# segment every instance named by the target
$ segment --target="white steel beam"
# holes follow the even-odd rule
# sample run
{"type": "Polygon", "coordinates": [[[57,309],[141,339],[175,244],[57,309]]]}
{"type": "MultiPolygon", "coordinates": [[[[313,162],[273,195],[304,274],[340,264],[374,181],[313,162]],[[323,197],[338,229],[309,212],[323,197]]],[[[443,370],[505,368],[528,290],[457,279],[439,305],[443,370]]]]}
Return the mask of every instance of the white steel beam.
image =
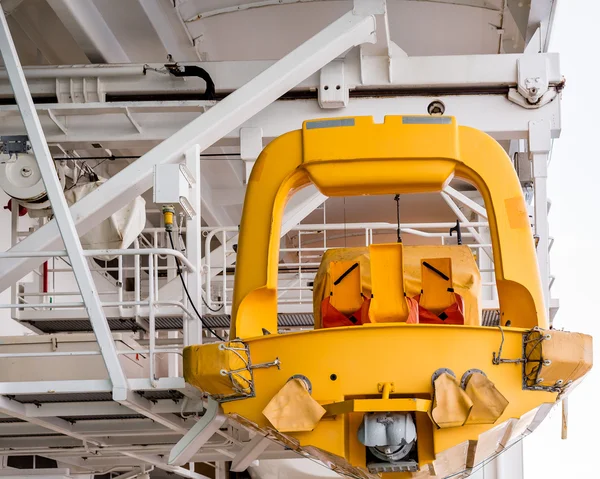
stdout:
{"type": "MultiPolygon", "coordinates": [[[[180,435],[180,433],[166,429],[164,425],[155,422],[149,419],[137,419],[81,420],[79,419],[72,425],[71,432],[88,438],[109,437],[113,438],[118,437],[129,437],[131,442],[133,436],[143,436],[145,441],[150,436],[170,436],[173,443],[180,435]]],[[[27,436],[48,434],[47,428],[39,425],[27,422],[16,422],[14,423],[0,423],[0,437],[15,436],[27,436]]],[[[72,417],[68,413],[66,417],[72,417]]]]}
{"type": "Polygon", "coordinates": [[[118,401],[119,403],[144,416],[168,428],[181,434],[187,434],[189,427],[186,425],[185,420],[174,414],[161,414],[154,412],[152,403],[151,402],[132,391],[129,391],[125,400],[118,401]]]}
{"type": "Polygon", "coordinates": [[[230,470],[234,472],[242,472],[246,470],[270,444],[270,440],[266,437],[258,434],[251,439],[235,457],[232,462],[230,470]]]}
{"type": "MultiPolygon", "coordinates": [[[[355,15],[349,12],[317,34],[245,85],[227,97],[206,113],[195,120],[109,180],[100,187],[73,205],[71,212],[82,235],[151,187],[154,164],[179,162],[183,153],[195,143],[206,149],[270,104],[305,78],[312,74],[353,46],[374,40],[374,20],[372,15],[355,15]]],[[[56,221],[52,220],[12,249],[16,251],[40,251],[57,248],[59,240],[59,232],[56,221]]],[[[8,284],[23,276],[17,269],[29,271],[45,259],[28,260],[13,262],[10,268],[14,274],[8,284]]]]}
{"type": "Polygon", "coordinates": [[[147,469],[143,467],[141,468],[137,468],[132,471],[119,475],[113,478],[114,479],[135,479],[139,476],[146,473],[151,472],[154,468],[154,466],[150,466],[148,471],[147,469]]]}
{"type": "Polygon", "coordinates": [[[534,217],[535,231],[538,241],[536,249],[547,316],[551,323],[549,311],[550,297],[550,278],[549,245],[548,203],[547,188],[548,162],[552,144],[549,125],[547,122],[530,122],[529,143],[529,152],[534,180],[534,217]]]}
{"type": "MultiPolygon", "coordinates": [[[[40,104],[36,105],[48,141],[70,149],[90,149],[91,143],[100,143],[107,148],[126,148],[137,147],[150,148],[174,134],[188,123],[198,117],[214,103],[197,101],[179,102],[132,102],[81,104],[40,104]],[[134,132],[126,117],[116,110],[129,105],[143,129],[142,133],[134,132]],[[62,132],[48,116],[48,111],[52,111],[61,122],[69,125],[67,133],[62,132]]],[[[498,140],[528,139],[529,121],[547,120],[550,124],[552,137],[556,138],[560,135],[561,125],[560,104],[557,100],[539,109],[524,109],[506,99],[505,95],[475,95],[431,96],[410,96],[353,98],[343,112],[344,116],[374,116],[380,122],[385,115],[427,114],[427,107],[434,100],[442,101],[446,108],[446,115],[455,116],[460,124],[482,130],[498,140]]],[[[340,116],[340,110],[322,110],[316,100],[277,101],[241,125],[241,128],[258,127],[262,129],[265,143],[289,131],[301,128],[303,121],[307,120],[340,116]]],[[[3,135],[17,135],[25,133],[15,105],[0,105],[2,120],[0,131],[3,135]]],[[[240,129],[234,128],[226,133],[216,145],[220,146],[239,146],[240,129]]]]}
{"type": "Polygon", "coordinates": [[[458,202],[470,209],[482,218],[480,221],[484,221],[487,220],[487,213],[484,207],[483,207],[462,193],[453,188],[449,186],[444,187],[444,192],[458,202]]]}
{"type": "Polygon", "coordinates": [[[189,462],[194,455],[201,449],[220,428],[225,422],[227,417],[224,414],[218,402],[209,397],[207,407],[204,414],[198,421],[171,450],[168,460],[168,465],[182,465],[189,462]]]}
{"type": "MultiPolygon", "coordinates": [[[[131,467],[149,463],[143,459],[139,459],[140,454],[147,454],[164,455],[168,454],[168,445],[135,446],[125,445],[117,447],[111,446],[100,448],[90,445],[87,449],[83,447],[57,448],[45,445],[41,448],[24,447],[29,455],[34,454],[52,458],[56,460],[77,464],[87,469],[103,470],[114,467],[131,467]],[[132,452],[134,456],[126,456],[121,452],[132,452]],[[88,457],[85,461],[81,463],[81,456],[88,457]]],[[[231,448],[218,451],[212,448],[195,454],[191,462],[231,461],[230,455],[235,455],[236,449],[231,448]],[[226,451],[229,455],[224,454],[226,451]]],[[[279,459],[298,459],[297,452],[283,450],[282,446],[265,451],[258,460],[279,459]]],[[[15,451],[0,451],[0,460],[2,455],[15,455],[15,451]]],[[[16,438],[19,444],[23,442],[21,438],[16,438]]],[[[18,453],[23,455],[22,448],[18,453]]],[[[46,442],[52,441],[46,438],[46,442]]],[[[10,444],[5,447],[10,448],[10,444]]]]}
{"type": "Polygon", "coordinates": [[[167,2],[163,0],[137,0],[149,19],[165,49],[166,53],[171,55],[174,61],[180,62],[188,60],[198,60],[199,56],[180,18],[178,17],[176,8],[171,2],[167,2]]]}
{"type": "Polygon", "coordinates": [[[122,454],[129,457],[140,460],[146,463],[153,465],[158,468],[178,475],[190,479],[211,479],[208,477],[183,468],[179,466],[174,466],[166,464],[160,456],[128,452],[123,452],[122,454]]]}
{"type": "MultiPolygon", "coordinates": [[[[58,380],[56,381],[34,381],[0,382],[0,395],[45,394],[66,394],[111,392],[112,388],[110,380],[58,380]]],[[[150,378],[133,378],[128,381],[129,387],[132,391],[161,391],[176,390],[193,399],[198,399],[202,396],[198,390],[187,385],[183,377],[177,377],[173,378],[159,378],[151,383],[150,378]]]]}
{"type": "Polygon", "coordinates": [[[77,283],[106,366],[115,393],[126,391],[128,387],[126,378],[121,367],[108,323],[104,314],[98,294],[78,235],[59,181],[49,149],[23,73],[21,65],[3,11],[0,17],[0,50],[31,145],[52,207],[56,225],[67,251],[77,283]]]}
{"type": "MultiPolygon", "coordinates": [[[[38,469],[19,469],[7,468],[5,469],[0,469],[0,478],[5,479],[73,479],[70,469],[61,468],[45,469],[42,468],[38,469]]],[[[85,476],[89,478],[89,475],[85,476]]]]}
{"type": "MultiPolygon", "coordinates": [[[[445,89],[458,90],[463,93],[470,88],[488,88],[492,89],[516,87],[518,82],[517,62],[524,54],[435,56],[419,57],[393,57],[392,82],[383,73],[380,78],[370,75],[368,83],[362,83],[359,53],[353,51],[344,58],[344,78],[350,90],[405,90],[437,90],[440,95],[445,89]]],[[[26,78],[37,80],[31,87],[33,96],[54,94],[56,90],[56,78],[99,78],[104,92],[110,95],[141,95],[153,93],[196,93],[204,88],[204,80],[189,77],[184,80],[151,70],[164,68],[164,64],[150,64],[148,70],[143,63],[122,65],[102,65],[47,67],[24,67],[26,78]]],[[[202,66],[215,82],[216,93],[228,93],[238,89],[275,64],[275,61],[244,61],[203,62],[202,66]]],[[[562,82],[559,59],[559,55],[555,53],[540,54],[547,60],[549,84],[554,87],[562,82]]],[[[292,86],[291,91],[314,91],[320,87],[320,74],[315,70],[292,86]]],[[[12,92],[6,80],[6,73],[0,68],[0,97],[12,97],[12,92]]],[[[186,65],[186,61],[179,64],[186,65]]]]}
{"type": "MultiPolygon", "coordinates": [[[[189,198],[196,213],[196,217],[186,220],[186,249],[188,260],[195,266],[195,271],[187,274],[187,288],[192,298],[200,299],[202,294],[201,266],[202,258],[202,236],[201,232],[202,218],[206,218],[206,210],[212,206],[212,200],[208,206],[202,199],[207,197],[211,190],[205,190],[204,178],[201,173],[200,146],[195,145],[185,152],[185,164],[196,181],[189,191],[189,198]]],[[[199,318],[188,318],[187,327],[187,334],[183,335],[189,344],[202,344],[202,324],[199,318]]],[[[183,300],[187,306],[189,300],[186,296],[183,300]]],[[[176,282],[181,278],[174,278],[176,282]]],[[[182,298],[184,292],[181,287],[182,298]]]]}
{"type": "Polygon", "coordinates": [[[129,63],[129,58],[100,13],[92,0],[47,0],[49,4],[91,61],[95,63],[129,63]]]}
{"type": "MultiPolygon", "coordinates": [[[[48,436],[48,429],[44,434],[33,436],[0,436],[0,456],[3,450],[9,448],[23,450],[34,448],[49,448],[53,450],[53,453],[59,453],[58,448],[63,448],[72,453],[72,448],[81,446],[82,441],[68,436],[48,436]]],[[[180,436],[166,430],[166,434],[162,435],[156,434],[136,436],[114,436],[104,437],[96,435],[94,439],[101,440],[105,445],[102,447],[110,447],[120,449],[130,447],[132,443],[143,442],[144,445],[163,449],[167,453],[170,446],[175,443],[180,436]]],[[[90,443],[89,448],[94,447],[90,443]]]]}
{"type": "MultiPolygon", "coordinates": [[[[10,416],[42,427],[48,430],[56,432],[92,444],[100,446],[104,444],[101,440],[90,439],[81,434],[73,431],[73,425],[63,419],[55,418],[33,418],[28,416],[25,405],[2,396],[0,396],[0,412],[10,416]]],[[[4,18],[4,13],[1,17],[4,18]]]]}

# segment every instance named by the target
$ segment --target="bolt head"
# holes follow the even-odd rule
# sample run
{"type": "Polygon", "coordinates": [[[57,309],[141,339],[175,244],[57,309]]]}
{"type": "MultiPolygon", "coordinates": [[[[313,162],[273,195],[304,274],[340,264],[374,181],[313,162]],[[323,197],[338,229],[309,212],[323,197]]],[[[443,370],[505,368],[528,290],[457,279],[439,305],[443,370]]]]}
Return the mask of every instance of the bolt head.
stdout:
{"type": "Polygon", "coordinates": [[[21,170],[21,175],[24,177],[29,177],[32,175],[33,171],[31,168],[27,167],[23,167],[21,170]]]}

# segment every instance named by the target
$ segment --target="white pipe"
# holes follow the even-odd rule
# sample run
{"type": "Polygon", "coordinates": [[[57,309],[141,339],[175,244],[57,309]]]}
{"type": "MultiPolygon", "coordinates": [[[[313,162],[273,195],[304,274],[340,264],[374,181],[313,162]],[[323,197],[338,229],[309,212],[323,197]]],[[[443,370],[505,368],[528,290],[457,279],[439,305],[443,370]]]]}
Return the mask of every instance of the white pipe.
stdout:
{"type": "MultiPolygon", "coordinates": [[[[24,67],[23,71],[27,80],[48,78],[101,77],[106,77],[115,76],[119,77],[126,76],[144,75],[144,65],[140,64],[134,65],[122,64],[92,64],[90,65],[71,65],[40,67],[24,67]]],[[[7,79],[8,75],[5,69],[0,69],[0,79],[7,79]]]]}
{"type": "MultiPolygon", "coordinates": [[[[192,271],[195,271],[195,267],[189,261],[185,255],[179,251],[168,248],[148,248],[146,249],[111,249],[85,250],[82,255],[87,257],[102,256],[116,256],[120,255],[125,256],[153,254],[164,255],[171,255],[180,259],[184,265],[192,271]]],[[[55,251],[46,251],[24,252],[12,251],[0,252],[0,258],[23,258],[28,257],[32,258],[41,257],[58,257],[69,256],[65,250],[57,250],[55,251]]]]}
{"type": "MultiPolygon", "coordinates": [[[[11,358],[25,358],[48,357],[59,357],[82,356],[98,356],[102,354],[100,351],[64,351],[62,352],[38,352],[16,353],[0,353],[0,359],[11,358]]],[[[135,350],[121,350],[117,351],[118,356],[119,355],[150,354],[151,349],[137,349],[135,350]]],[[[182,354],[182,349],[162,348],[154,348],[153,353],[172,354],[182,354]]]]}
{"type": "MultiPolygon", "coordinates": [[[[362,230],[366,228],[375,230],[384,229],[396,230],[398,224],[381,222],[374,223],[348,223],[312,224],[299,224],[291,228],[290,231],[314,231],[315,233],[327,230],[362,230]]],[[[401,228],[428,229],[432,229],[451,228],[456,226],[456,223],[448,222],[441,222],[439,223],[401,223],[401,228]]],[[[226,226],[224,227],[202,227],[202,232],[208,232],[209,236],[222,231],[231,232],[239,232],[239,226],[226,226]]],[[[489,226],[489,222],[460,222],[460,226],[465,228],[472,227],[485,227],[489,226]]]]}

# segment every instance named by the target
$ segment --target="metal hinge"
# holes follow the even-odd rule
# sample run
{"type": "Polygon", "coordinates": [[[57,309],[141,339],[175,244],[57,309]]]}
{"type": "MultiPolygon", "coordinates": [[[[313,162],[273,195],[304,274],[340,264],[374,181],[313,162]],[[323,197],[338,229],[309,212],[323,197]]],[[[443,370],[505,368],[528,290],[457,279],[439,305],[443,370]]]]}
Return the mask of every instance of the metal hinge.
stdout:
{"type": "Polygon", "coordinates": [[[537,54],[523,56],[517,60],[517,69],[518,75],[517,88],[509,88],[508,99],[511,101],[525,108],[530,109],[540,108],[551,102],[558,97],[564,86],[564,80],[558,84],[554,85],[550,85],[549,76],[549,61],[546,56],[537,54]]]}

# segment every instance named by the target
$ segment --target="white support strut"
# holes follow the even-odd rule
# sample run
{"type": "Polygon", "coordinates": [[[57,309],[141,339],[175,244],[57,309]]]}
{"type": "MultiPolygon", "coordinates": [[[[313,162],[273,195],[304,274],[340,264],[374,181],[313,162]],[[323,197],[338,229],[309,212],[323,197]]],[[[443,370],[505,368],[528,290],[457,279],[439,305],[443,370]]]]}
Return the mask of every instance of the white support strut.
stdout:
{"type": "Polygon", "coordinates": [[[112,383],[113,393],[125,394],[128,389],[127,381],[120,364],[109,326],[104,313],[75,225],[62,190],[46,140],[14,45],[4,13],[0,14],[0,50],[29,139],[53,210],[59,241],[61,236],[68,254],[77,283],[112,383]]]}
{"type": "Polygon", "coordinates": [[[218,402],[209,397],[206,409],[203,416],[200,419],[171,450],[168,461],[169,465],[179,466],[189,462],[194,455],[219,429],[223,425],[227,418],[224,414],[218,402]]]}
{"type": "Polygon", "coordinates": [[[542,121],[535,122],[531,121],[529,131],[529,150],[534,182],[534,220],[537,243],[536,250],[547,316],[550,320],[549,308],[550,292],[549,240],[548,207],[547,185],[548,165],[549,154],[552,146],[549,123],[542,121]]]}
{"type": "MultiPolygon", "coordinates": [[[[200,153],[201,149],[197,143],[185,152],[185,164],[195,179],[194,185],[190,189],[190,199],[197,214],[192,218],[187,220],[186,225],[186,251],[188,259],[195,267],[196,271],[188,273],[187,280],[187,287],[190,294],[199,303],[202,294],[201,283],[201,245],[202,237],[201,233],[202,201],[201,202],[202,190],[200,153]]],[[[199,318],[192,317],[188,319],[188,329],[186,337],[190,344],[202,344],[202,324],[199,318]]],[[[183,297],[183,301],[186,302],[188,298],[183,297]]]]}
{"type": "MultiPolygon", "coordinates": [[[[153,167],[157,164],[178,162],[185,151],[195,144],[199,144],[203,149],[209,147],[225,135],[239,126],[303,80],[349,49],[362,43],[374,41],[375,21],[372,15],[356,15],[352,12],[348,12],[216,105],[116,175],[97,189],[73,205],[71,212],[80,234],[85,233],[151,187],[153,167]]],[[[60,237],[56,222],[52,220],[20,243],[12,251],[41,251],[56,248],[60,237]]],[[[0,272],[4,279],[11,281],[17,280],[42,262],[43,258],[4,261],[0,272]],[[9,279],[8,270],[12,273],[9,279]]]]}
{"type": "Polygon", "coordinates": [[[247,470],[247,469],[269,445],[270,441],[267,437],[257,434],[244,447],[233,460],[230,471],[235,472],[242,472],[247,470]]]}

